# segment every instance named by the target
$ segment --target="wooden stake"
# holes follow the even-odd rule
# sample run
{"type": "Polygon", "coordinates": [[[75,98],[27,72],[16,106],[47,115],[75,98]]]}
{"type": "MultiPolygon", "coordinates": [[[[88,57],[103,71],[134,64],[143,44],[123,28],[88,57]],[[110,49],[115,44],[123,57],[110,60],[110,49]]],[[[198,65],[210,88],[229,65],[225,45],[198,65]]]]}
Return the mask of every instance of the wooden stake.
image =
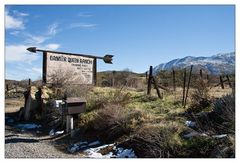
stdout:
{"type": "Polygon", "coordinates": [[[220,74],[220,83],[223,90],[224,88],[224,86],[222,76],[220,74]]]}
{"type": "Polygon", "coordinates": [[[149,71],[148,84],[147,95],[150,95],[151,94],[151,90],[152,76],[152,67],[151,65],[149,71]]]}
{"type": "Polygon", "coordinates": [[[146,83],[148,80],[148,72],[145,73],[146,79],[146,83]]]}
{"type": "Polygon", "coordinates": [[[191,67],[189,77],[187,88],[186,93],[185,101],[184,104],[184,108],[186,105],[188,94],[190,83],[192,72],[193,65],[191,65],[191,67]]]}
{"type": "Polygon", "coordinates": [[[31,85],[31,79],[29,77],[28,84],[29,88],[31,85]]]}
{"type": "Polygon", "coordinates": [[[162,99],[162,97],[160,93],[160,90],[159,90],[157,82],[155,78],[153,77],[152,76],[153,82],[153,83],[157,92],[158,97],[161,99],[162,99]]]}
{"type": "Polygon", "coordinates": [[[116,86],[115,85],[115,75],[116,71],[112,71],[112,87],[116,86]]]}
{"type": "Polygon", "coordinates": [[[175,78],[175,70],[173,68],[172,72],[173,78],[173,90],[176,91],[176,87],[175,78]]]}
{"type": "Polygon", "coordinates": [[[186,79],[186,67],[184,70],[183,83],[183,92],[182,105],[184,106],[185,95],[185,91],[186,79]]]}
{"type": "Polygon", "coordinates": [[[200,76],[201,80],[203,76],[202,72],[202,69],[200,69],[200,76]]]}
{"type": "Polygon", "coordinates": [[[230,88],[232,88],[232,84],[231,83],[228,75],[226,75],[228,83],[230,88]]]}

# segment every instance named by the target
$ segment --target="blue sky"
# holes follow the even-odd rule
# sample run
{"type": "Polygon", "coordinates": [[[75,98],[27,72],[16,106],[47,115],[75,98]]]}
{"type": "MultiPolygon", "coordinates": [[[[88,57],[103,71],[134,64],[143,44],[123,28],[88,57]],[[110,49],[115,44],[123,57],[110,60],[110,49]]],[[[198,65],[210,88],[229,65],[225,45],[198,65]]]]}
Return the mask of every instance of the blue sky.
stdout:
{"type": "Polygon", "coordinates": [[[5,5],[5,78],[19,80],[29,78],[34,79],[40,79],[42,75],[42,57],[41,53],[33,54],[26,51],[27,47],[34,46],[43,49],[86,54],[92,54],[102,56],[106,54],[110,54],[114,55],[113,64],[106,64],[102,61],[98,61],[98,71],[113,70],[122,70],[126,68],[139,73],[144,72],[148,69],[150,65],[155,66],[161,63],[167,62],[173,59],[188,56],[210,56],[218,53],[235,51],[235,10],[234,6],[186,6],[182,5],[178,6],[166,6],[162,5],[148,6],[110,6],[99,5],[91,6],[87,6],[79,5],[69,6],[13,5],[5,5]]]}

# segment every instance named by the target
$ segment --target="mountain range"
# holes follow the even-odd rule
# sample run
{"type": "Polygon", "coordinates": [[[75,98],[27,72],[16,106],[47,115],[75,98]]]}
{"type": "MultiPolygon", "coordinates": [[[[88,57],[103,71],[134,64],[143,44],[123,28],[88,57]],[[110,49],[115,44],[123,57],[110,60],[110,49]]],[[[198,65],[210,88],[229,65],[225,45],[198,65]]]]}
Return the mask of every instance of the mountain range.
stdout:
{"type": "Polygon", "coordinates": [[[164,70],[170,71],[173,69],[180,69],[189,68],[192,64],[193,66],[193,73],[194,71],[198,71],[201,69],[205,72],[209,74],[217,75],[220,74],[230,74],[235,73],[235,52],[232,52],[228,53],[221,53],[207,57],[197,57],[189,56],[182,58],[175,59],[170,61],[169,62],[160,64],[153,68],[153,74],[157,74],[159,71],[164,70]]]}

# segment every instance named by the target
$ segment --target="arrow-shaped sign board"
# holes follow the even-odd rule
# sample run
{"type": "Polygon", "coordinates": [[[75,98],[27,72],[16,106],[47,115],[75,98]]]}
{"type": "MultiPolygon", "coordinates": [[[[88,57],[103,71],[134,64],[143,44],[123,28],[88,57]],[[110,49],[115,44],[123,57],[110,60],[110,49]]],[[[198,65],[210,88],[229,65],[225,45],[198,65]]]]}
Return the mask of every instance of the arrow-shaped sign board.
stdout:
{"type": "Polygon", "coordinates": [[[112,64],[112,59],[113,55],[105,55],[103,58],[104,62],[107,63],[112,64]]]}

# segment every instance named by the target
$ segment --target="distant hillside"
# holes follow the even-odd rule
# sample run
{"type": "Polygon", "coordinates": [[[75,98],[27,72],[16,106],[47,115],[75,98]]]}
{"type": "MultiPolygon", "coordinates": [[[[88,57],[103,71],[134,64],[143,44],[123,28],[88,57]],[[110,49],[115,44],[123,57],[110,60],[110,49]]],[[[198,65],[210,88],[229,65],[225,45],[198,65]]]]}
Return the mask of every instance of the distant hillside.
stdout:
{"type": "Polygon", "coordinates": [[[183,58],[175,59],[169,62],[160,64],[158,66],[154,67],[153,72],[155,74],[162,70],[172,70],[173,68],[176,69],[181,69],[190,67],[192,64],[194,67],[194,71],[201,69],[206,72],[210,74],[216,75],[221,74],[230,74],[235,72],[235,52],[230,52],[232,53],[220,53],[216,55],[214,55],[210,57],[198,57],[188,56],[183,58]]]}

